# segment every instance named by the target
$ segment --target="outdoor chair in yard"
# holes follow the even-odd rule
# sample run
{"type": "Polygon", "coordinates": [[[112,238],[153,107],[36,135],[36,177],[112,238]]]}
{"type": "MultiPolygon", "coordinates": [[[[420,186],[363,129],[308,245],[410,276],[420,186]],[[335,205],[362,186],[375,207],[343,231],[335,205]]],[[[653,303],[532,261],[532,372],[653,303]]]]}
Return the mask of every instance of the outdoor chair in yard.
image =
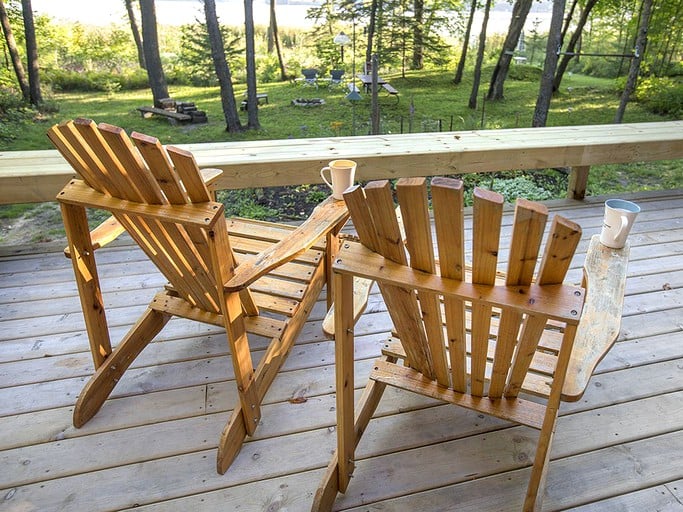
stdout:
{"type": "Polygon", "coordinates": [[[74,426],[80,427],[96,414],[134,359],[174,315],[225,327],[239,399],[219,441],[217,469],[223,474],[239,451],[246,436],[253,434],[259,421],[262,400],[302,328],[328,277],[329,260],[338,246],[336,235],[348,217],[344,203],[330,198],[318,205],[309,218],[299,227],[240,219],[225,220],[223,204],[214,201],[207,184],[221,174],[219,170],[200,171],[191,153],[175,147],[163,148],[157,139],[134,132],[129,138],[121,128],[80,119],[51,127],[47,135],[78,174],[58,195],[68,240],[67,254],[71,256],[96,371],[79,396],[73,415],[74,426]],[[155,296],[132,328],[112,350],[94,254],[96,248],[126,230],[170,283],[155,296]],[[113,218],[89,234],[85,208],[96,208],[112,212],[113,218]],[[256,366],[252,361],[249,338],[253,336],[264,337],[270,344],[256,366]]]}
{"type": "Polygon", "coordinates": [[[306,68],[301,70],[303,75],[304,75],[303,82],[302,82],[304,86],[314,86],[317,90],[318,86],[317,80],[318,78],[318,70],[313,68],[306,68]]]}
{"type": "MultiPolygon", "coordinates": [[[[546,206],[518,198],[512,227],[501,228],[503,200],[499,194],[476,188],[474,194],[471,246],[465,239],[462,181],[437,177],[430,181],[436,249],[433,242],[426,182],[423,178],[403,178],[396,185],[402,222],[397,221],[391,188],[386,180],[347,190],[344,197],[361,242],[345,241],[334,262],[337,407],[337,451],[316,494],[312,510],[331,510],[338,491],[345,492],[355,467],[354,451],[375,410],[387,384],[540,430],[523,510],[539,510],[560,401],[576,401],[582,396],[593,370],[616,339],[620,324],[629,247],[617,251],[600,245],[598,234],[592,238],[585,260],[583,286],[562,284],[581,236],[580,226],[560,216],[554,217],[542,252],[541,247],[548,215],[546,206]],[[375,364],[354,416],[353,302],[354,280],[361,278],[377,281],[393,325],[393,333],[375,364]],[[500,245],[501,229],[512,231],[509,248],[500,245]],[[507,257],[507,273],[497,272],[499,253],[507,257]],[[472,247],[471,266],[465,264],[465,247],[472,247]]],[[[457,454],[452,462],[453,482],[471,478],[458,469],[457,454]]],[[[496,456],[513,458],[514,447],[496,456]]]]}
{"type": "Polygon", "coordinates": [[[330,71],[330,77],[329,81],[328,88],[339,87],[343,86],[343,78],[345,71],[341,69],[334,69],[330,71]]]}

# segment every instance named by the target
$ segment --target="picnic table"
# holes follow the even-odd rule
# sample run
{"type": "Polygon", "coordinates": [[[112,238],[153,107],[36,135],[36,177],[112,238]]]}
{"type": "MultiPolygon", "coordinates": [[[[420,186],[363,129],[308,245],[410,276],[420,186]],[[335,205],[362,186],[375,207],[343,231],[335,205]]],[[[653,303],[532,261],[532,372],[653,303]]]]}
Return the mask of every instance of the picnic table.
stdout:
{"type": "MultiPolygon", "coordinates": [[[[395,96],[398,100],[399,91],[385,80],[378,76],[377,81],[378,86],[380,86],[390,95],[395,96]]],[[[370,92],[373,83],[371,74],[358,74],[357,76],[362,83],[366,93],[370,92]]]]}

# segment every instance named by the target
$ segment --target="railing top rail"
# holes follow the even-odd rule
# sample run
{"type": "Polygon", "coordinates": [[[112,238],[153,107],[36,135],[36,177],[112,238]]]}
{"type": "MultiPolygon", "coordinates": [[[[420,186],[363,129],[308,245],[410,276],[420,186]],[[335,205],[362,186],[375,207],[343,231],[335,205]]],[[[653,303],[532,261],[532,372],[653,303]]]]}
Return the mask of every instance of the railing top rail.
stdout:
{"type": "MultiPolygon", "coordinates": [[[[216,183],[216,189],[279,186],[321,182],[319,169],[335,158],[348,158],[358,161],[357,179],[361,180],[415,176],[558,167],[590,166],[600,164],[663,160],[683,158],[683,121],[492,130],[302,139],[199,143],[178,146],[193,152],[200,167],[214,167],[224,169],[224,174],[216,183]]],[[[0,152],[0,204],[50,201],[74,174],[72,169],[55,150],[0,152]]]]}

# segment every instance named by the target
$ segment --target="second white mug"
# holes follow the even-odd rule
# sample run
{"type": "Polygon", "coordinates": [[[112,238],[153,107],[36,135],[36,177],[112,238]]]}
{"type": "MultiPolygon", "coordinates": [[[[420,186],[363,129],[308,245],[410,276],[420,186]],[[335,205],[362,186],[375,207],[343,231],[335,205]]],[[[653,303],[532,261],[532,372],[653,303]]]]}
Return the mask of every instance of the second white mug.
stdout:
{"type": "Polygon", "coordinates": [[[349,160],[333,160],[326,166],[321,169],[320,174],[324,182],[331,188],[333,197],[338,200],[342,200],[344,191],[354,184],[356,166],[356,162],[349,160]],[[330,182],[325,175],[326,170],[330,172],[330,182]]]}
{"type": "Polygon", "coordinates": [[[605,210],[603,224],[600,238],[600,242],[604,245],[611,248],[618,249],[623,248],[629,233],[637,215],[640,211],[640,207],[636,204],[622,199],[610,199],[605,202],[605,210]]]}

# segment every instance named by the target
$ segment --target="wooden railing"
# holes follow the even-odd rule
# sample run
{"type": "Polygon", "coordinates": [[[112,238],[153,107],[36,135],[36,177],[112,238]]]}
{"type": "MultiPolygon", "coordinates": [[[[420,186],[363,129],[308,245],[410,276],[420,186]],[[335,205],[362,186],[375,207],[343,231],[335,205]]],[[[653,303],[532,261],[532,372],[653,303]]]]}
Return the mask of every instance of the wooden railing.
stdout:
{"type": "MultiPolygon", "coordinates": [[[[357,180],[433,175],[444,175],[526,169],[571,168],[568,196],[578,198],[584,197],[590,165],[665,160],[683,158],[683,121],[650,123],[513,129],[328,138],[189,144],[180,146],[193,152],[200,167],[216,167],[224,170],[224,175],[215,183],[215,189],[230,189],[320,183],[319,169],[334,158],[346,158],[358,161],[357,180]]],[[[58,192],[74,175],[73,170],[55,150],[0,152],[0,204],[52,201],[58,192]]]]}

